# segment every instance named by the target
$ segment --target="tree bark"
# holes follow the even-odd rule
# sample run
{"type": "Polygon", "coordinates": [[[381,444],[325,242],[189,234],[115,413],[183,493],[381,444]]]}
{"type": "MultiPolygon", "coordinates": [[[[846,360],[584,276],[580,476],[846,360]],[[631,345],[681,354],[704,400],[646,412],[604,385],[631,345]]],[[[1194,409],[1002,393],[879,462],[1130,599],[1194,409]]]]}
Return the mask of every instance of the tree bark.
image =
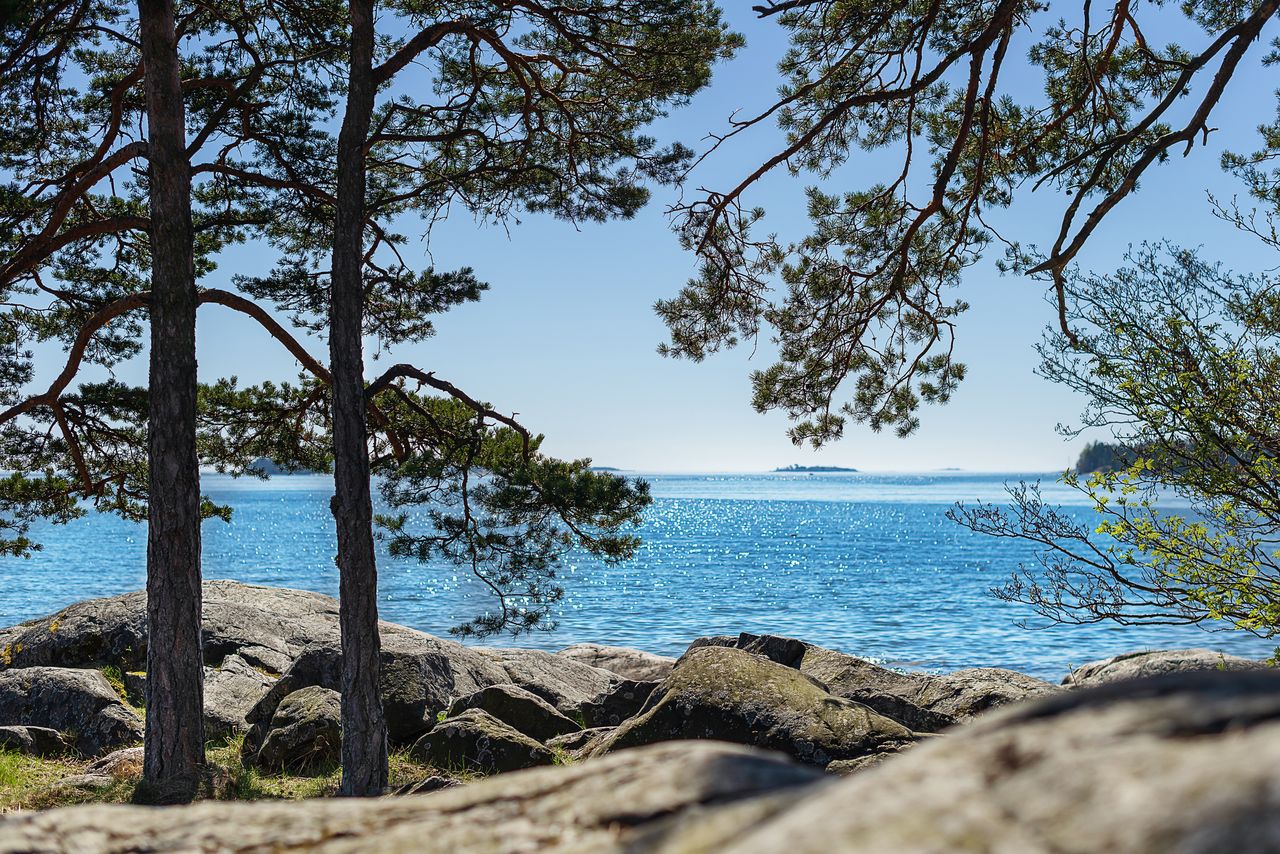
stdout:
{"type": "Polygon", "coordinates": [[[146,733],[141,797],[149,801],[182,802],[194,796],[204,760],[200,558],[199,474],[195,440],[196,392],[195,328],[197,299],[194,270],[190,166],[186,152],[185,122],[172,0],[138,0],[147,117],[152,266],[150,313],[149,450],[150,499],[147,560],[148,626],[146,733]]]}
{"type": "Polygon", "coordinates": [[[377,580],[372,522],[362,346],[363,332],[363,242],[366,184],[365,151],[376,89],[373,77],[373,0],[350,0],[352,41],[346,109],[338,143],[335,225],[331,277],[330,328],[335,474],[335,494],[330,505],[336,522],[340,592],[340,620],[342,651],[342,778],[339,794],[349,796],[381,795],[388,782],[386,727],[380,696],[380,639],[378,631],[377,580]]]}

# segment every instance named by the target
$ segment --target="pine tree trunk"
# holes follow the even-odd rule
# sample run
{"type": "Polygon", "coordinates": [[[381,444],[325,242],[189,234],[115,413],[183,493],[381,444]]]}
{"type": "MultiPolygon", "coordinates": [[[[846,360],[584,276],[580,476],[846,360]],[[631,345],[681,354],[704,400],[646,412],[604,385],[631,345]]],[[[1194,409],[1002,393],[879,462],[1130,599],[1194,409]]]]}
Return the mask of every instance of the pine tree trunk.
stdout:
{"type": "Polygon", "coordinates": [[[362,354],[364,205],[366,188],[365,150],[375,93],[372,70],[373,34],[373,0],[351,0],[352,47],[346,111],[339,137],[337,160],[337,203],[331,277],[330,326],[335,472],[335,493],[331,505],[336,524],[340,586],[340,623],[343,658],[341,716],[342,720],[342,780],[338,794],[349,796],[381,795],[388,782],[386,727],[380,696],[380,638],[378,633],[377,576],[374,550],[362,354]]]}
{"type": "Polygon", "coordinates": [[[142,796],[149,801],[178,802],[193,798],[204,760],[201,619],[199,477],[195,440],[196,386],[195,327],[197,301],[194,275],[190,169],[186,151],[184,115],[172,0],[138,0],[147,115],[152,264],[149,443],[150,489],[147,570],[148,631],[146,728],[142,796]]]}

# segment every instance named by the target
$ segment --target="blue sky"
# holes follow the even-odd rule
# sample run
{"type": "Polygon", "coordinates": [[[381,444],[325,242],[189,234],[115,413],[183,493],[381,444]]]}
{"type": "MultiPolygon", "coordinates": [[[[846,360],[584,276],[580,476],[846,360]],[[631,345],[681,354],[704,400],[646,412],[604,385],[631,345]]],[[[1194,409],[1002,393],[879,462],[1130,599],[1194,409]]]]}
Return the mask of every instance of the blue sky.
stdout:
{"type": "MultiPolygon", "coordinates": [[[[666,331],[651,309],[655,300],[673,295],[694,270],[694,259],[678,247],[664,212],[676,192],[659,188],[650,206],[632,221],[576,227],[544,217],[530,217],[508,230],[478,225],[461,213],[437,228],[429,243],[409,247],[442,270],[471,265],[492,287],[482,301],[439,318],[437,337],[369,361],[367,373],[374,376],[392,357],[434,371],[547,435],[545,451],[564,457],[590,456],[599,464],[640,471],[759,471],[790,463],[842,465],[867,470],[927,470],[948,467],[993,471],[1054,471],[1070,465],[1084,440],[1065,442],[1054,427],[1077,416],[1082,402],[1034,375],[1034,345],[1052,314],[1038,283],[1001,276],[986,262],[969,269],[959,295],[973,306],[959,321],[958,353],[971,372],[950,405],[924,410],[920,431],[904,440],[853,424],[843,440],[817,452],[791,446],[782,415],[759,416],[750,407],[749,371],[770,364],[772,348],[767,340],[710,358],[701,364],[663,358],[655,352],[666,331]]],[[[1082,259],[1096,269],[1114,268],[1128,243],[1165,238],[1203,248],[1238,270],[1258,270],[1277,262],[1254,243],[1211,216],[1205,191],[1228,197],[1240,189],[1217,165],[1222,149],[1253,150],[1257,126],[1275,114],[1274,75],[1255,63],[1236,81],[1218,111],[1209,145],[1151,170],[1141,192],[1113,213],[1082,259]]],[[[740,107],[746,114],[767,105],[777,83],[773,67],[783,48],[772,23],[757,21],[744,4],[731,4],[730,20],[749,42],[736,59],[719,67],[711,88],[656,129],[659,136],[695,144],[740,107]]],[[[234,374],[246,381],[294,377],[297,364],[263,333],[219,307],[205,307],[199,325],[199,356],[203,378],[234,374]]],[[[767,226],[785,236],[802,236],[806,227],[801,208],[804,181],[778,171],[754,190],[748,201],[768,209],[767,226]]],[[[723,150],[695,174],[693,183],[724,187],[757,165],[780,142],[776,130],[767,128],[723,150]]],[[[996,218],[1021,240],[1048,243],[1064,200],[1042,192],[1020,200],[1014,210],[996,218]]],[[[224,286],[233,273],[261,270],[272,263],[269,251],[253,246],[237,249],[207,283],[224,286]]],[[[839,189],[864,186],[879,178],[883,155],[858,155],[825,187],[839,189]]],[[[126,367],[125,379],[141,380],[142,363],[126,367]]],[[[310,338],[313,353],[324,355],[324,342],[310,338]]]]}

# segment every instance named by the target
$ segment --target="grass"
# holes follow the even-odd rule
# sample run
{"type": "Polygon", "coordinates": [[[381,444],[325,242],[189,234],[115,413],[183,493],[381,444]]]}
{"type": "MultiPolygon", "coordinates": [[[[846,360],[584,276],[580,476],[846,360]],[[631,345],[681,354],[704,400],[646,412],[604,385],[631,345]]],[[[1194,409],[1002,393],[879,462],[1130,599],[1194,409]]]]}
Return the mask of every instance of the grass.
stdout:
{"type": "Polygon", "coordinates": [[[127,802],[133,791],[133,781],[116,781],[112,785],[93,789],[55,786],[58,782],[72,776],[83,774],[90,761],[70,758],[43,758],[30,756],[9,750],[0,750],[0,815],[18,810],[35,810],[91,802],[127,802]]]}
{"type": "MultiPolygon", "coordinates": [[[[126,779],[98,788],[59,786],[61,780],[84,773],[91,760],[65,757],[55,758],[33,757],[0,748],[0,815],[21,810],[39,810],[84,803],[127,803],[131,800],[137,779],[126,779]]],[[[334,764],[307,774],[267,773],[240,763],[242,735],[211,744],[207,748],[207,762],[224,770],[225,785],[218,785],[217,797],[230,800],[290,800],[333,796],[336,792],[341,778],[341,767],[334,764]]],[[[442,772],[412,758],[406,750],[392,752],[390,759],[390,787],[394,789],[442,772]]]]}
{"type": "Polygon", "coordinates": [[[140,697],[132,696],[126,686],[123,671],[118,667],[109,665],[99,669],[123,704],[140,717],[145,717],[145,708],[140,697]]]}

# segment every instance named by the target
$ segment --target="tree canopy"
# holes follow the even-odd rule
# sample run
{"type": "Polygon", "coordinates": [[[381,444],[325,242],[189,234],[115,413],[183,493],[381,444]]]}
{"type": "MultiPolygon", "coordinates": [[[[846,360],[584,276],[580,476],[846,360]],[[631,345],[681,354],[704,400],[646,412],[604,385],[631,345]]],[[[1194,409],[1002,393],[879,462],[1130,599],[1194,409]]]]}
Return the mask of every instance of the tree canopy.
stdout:
{"type": "Polygon", "coordinates": [[[817,445],[838,438],[850,420],[908,435],[918,426],[920,404],[947,402],[966,373],[953,351],[959,316],[967,306],[958,290],[967,269],[994,247],[1005,270],[1041,278],[1054,295],[1061,331],[1069,336],[1066,271],[1088,240],[1158,162],[1191,151],[1212,132],[1215,111],[1246,59],[1263,53],[1279,6],[1276,1],[1161,3],[1050,3],[1039,0],[897,0],[888,3],[841,0],[777,0],[753,8],[783,30],[791,46],[781,62],[779,98],[759,111],[735,118],[716,138],[709,156],[718,157],[739,137],[772,122],[786,132],[785,144],[730,187],[701,190],[674,209],[680,239],[700,259],[700,273],[676,296],[657,305],[672,334],[667,353],[695,359],[766,333],[778,344],[778,361],[752,375],[756,409],[783,411],[793,420],[792,441],[817,445]],[[750,202],[751,190],[765,175],[781,168],[814,181],[805,191],[811,231],[805,236],[765,234],[764,211],[750,202]],[[1001,233],[992,214],[1015,205],[1031,189],[1058,194],[1061,222],[1056,234],[1001,233]],[[885,152],[867,163],[888,163],[883,179],[864,187],[846,187],[841,168],[861,152],[885,152]],[[1026,97],[1029,72],[1042,81],[1042,97],[1026,97]],[[1180,43],[1159,44],[1154,33],[1179,33],[1180,43]]]}
{"type": "MultiPolygon", "coordinates": [[[[1165,243],[1135,247],[1122,268],[1106,275],[1070,270],[1063,289],[1073,334],[1049,333],[1040,347],[1043,375],[1084,395],[1089,405],[1074,433],[1087,429],[1108,429],[1128,452],[1121,464],[1086,477],[1067,471],[1063,482],[1082,493],[1098,516],[1093,527],[1042,500],[1037,486],[1023,484],[1011,490],[1013,507],[960,506],[950,515],[962,524],[982,533],[1025,540],[1041,545],[1037,567],[1024,567],[994,593],[1000,598],[1026,604],[1050,621],[1185,624],[1235,628],[1270,638],[1280,631],[1280,495],[1276,487],[1280,463],[1280,432],[1275,403],[1280,387],[1280,283],[1274,273],[1239,275],[1195,251],[1165,243]]],[[[1223,163],[1244,179],[1261,212],[1215,202],[1216,213],[1274,250],[1280,249],[1277,220],[1280,198],[1274,194],[1279,137],[1270,125],[1263,128],[1264,147],[1250,155],[1228,154],[1223,163]]]]}

